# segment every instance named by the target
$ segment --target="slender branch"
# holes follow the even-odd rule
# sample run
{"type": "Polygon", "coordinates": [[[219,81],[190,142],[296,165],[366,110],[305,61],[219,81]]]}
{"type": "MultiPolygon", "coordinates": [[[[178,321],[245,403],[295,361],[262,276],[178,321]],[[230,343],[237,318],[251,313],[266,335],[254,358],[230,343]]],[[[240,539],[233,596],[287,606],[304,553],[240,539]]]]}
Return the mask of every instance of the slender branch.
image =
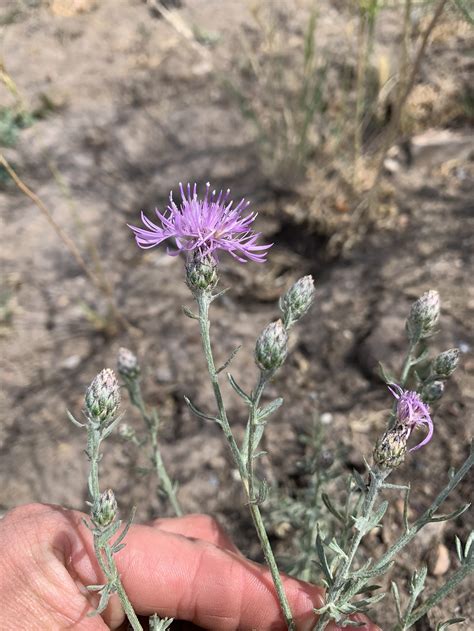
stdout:
{"type": "Polygon", "coordinates": [[[175,487],[170,477],[163,461],[159,445],[158,438],[159,419],[156,409],[149,412],[143,398],[140,384],[138,379],[131,380],[127,379],[125,380],[132,404],[139,410],[147,428],[149,434],[151,445],[151,454],[150,459],[155,469],[159,481],[170,502],[177,517],[181,517],[184,513],[177,497],[175,487]]]}
{"type": "Polygon", "coordinates": [[[409,615],[405,623],[396,627],[394,631],[404,631],[410,628],[439,602],[442,600],[460,584],[468,575],[472,573],[474,569],[474,565],[472,561],[462,564],[454,574],[448,579],[446,583],[433,594],[409,615]]]}
{"type": "Polygon", "coordinates": [[[256,425],[256,418],[260,399],[266,384],[266,380],[263,371],[260,375],[259,383],[252,397],[252,402],[250,406],[248,425],[249,430],[248,433],[247,456],[246,460],[248,481],[249,481],[249,495],[252,501],[256,501],[254,485],[254,468],[253,464],[254,460],[254,454],[255,448],[254,441],[256,425]]]}
{"type": "MultiPolygon", "coordinates": [[[[108,583],[117,593],[124,611],[134,631],[144,631],[135,613],[132,605],[123,587],[115,562],[110,544],[106,541],[102,541],[102,535],[96,527],[93,531],[94,547],[97,559],[101,569],[108,583]]],[[[87,453],[90,461],[89,488],[92,504],[98,500],[100,495],[99,477],[100,446],[102,439],[101,430],[91,422],[89,422],[87,431],[88,435],[88,444],[87,453]]]]}
{"type": "MultiPolygon", "coordinates": [[[[204,291],[196,292],[195,297],[199,310],[199,322],[202,344],[207,367],[219,413],[219,421],[231,450],[234,460],[239,472],[253,522],[268,566],[271,574],[281,608],[288,630],[292,631],[296,629],[289,603],[284,590],[280,574],[271,546],[258,505],[251,493],[251,485],[247,468],[250,463],[245,464],[232,432],[228,419],[223,397],[221,392],[210,340],[209,306],[212,300],[211,293],[204,291]]],[[[249,445],[252,445],[249,431],[249,445]]],[[[256,388],[257,395],[260,388],[256,388]]]]}
{"type": "MultiPolygon", "coordinates": [[[[471,453],[460,468],[449,481],[445,488],[440,492],[431,505],[395,543],[371,568],[371,571],[376,571],[387,565],[398,553],[403,548],[409,543],[424,526],[430,522],[432,517],[436,511],[449,495],[456,487],[468,472],[474,463],[474,451],[471,447],[471,453]]],[[[361,586],[363,581],[360,581],[361,586]]]]}
{"type": "MultiPolygon", "coordinates": [[[[372,471],[368,492],[362,508],[362,513],[368,524],[373,513],[375,505],[379,492],[383,485],[384,480],[390,471],[372,471]]],[[[344,582],[347,578],[356,554],[363,538],[367,533],[367,528],[358,530],[354,535],[347,558],[342,566],[339,577],[336,577],[336,584],[340,581],[344,582]]]]}

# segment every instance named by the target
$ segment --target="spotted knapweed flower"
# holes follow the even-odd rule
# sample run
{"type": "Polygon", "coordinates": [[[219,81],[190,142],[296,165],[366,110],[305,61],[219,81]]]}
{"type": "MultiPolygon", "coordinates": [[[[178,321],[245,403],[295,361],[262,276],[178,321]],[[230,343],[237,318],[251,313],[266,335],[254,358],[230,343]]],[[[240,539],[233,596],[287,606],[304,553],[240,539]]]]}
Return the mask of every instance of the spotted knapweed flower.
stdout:
{"type": "Polygon", "coordinates": [[[397,400],[396,416],[397,418],[397,427],[403,427],[408,431],[407,439],[413,429],[424,426],[427,426],[427,435],[419,444],[409,450],[410,452],[419,449],[430,441],[434,430],[429,408],[422,400],[416,392],[405,390],[396,384],[391,384],[390,391],[397,400]]]}
{"type": "Polygon", "coordinates": [[[261,234],[254,232],[251,227],[257,216],[255,212],[243,214],[250,204],[243,199],[236,205],[229,198],[231,190],[217,192],[210,190],[210,184],[206,183],[206,192],[202,199],[198,199],[196,183],[192,188],[188,183],[186,192],[180,182],[181,201],[179,206],[175,203],[171,191],[167,210],[163,213],[155,210],[161,225],[153,224],[142,211],[141,217],[146,229],[130,225],[139,246],[146,249],[156,246],[168,239],[174,240],[177,250],[173,251],[168,250],[169,254],[176,255],[181,251],[197,253],[201,256],[215,255],[218,250],[226,251],[239,261],[265,262],[266,253],[272,244],[266,245],[256,244],[261,234]]]}

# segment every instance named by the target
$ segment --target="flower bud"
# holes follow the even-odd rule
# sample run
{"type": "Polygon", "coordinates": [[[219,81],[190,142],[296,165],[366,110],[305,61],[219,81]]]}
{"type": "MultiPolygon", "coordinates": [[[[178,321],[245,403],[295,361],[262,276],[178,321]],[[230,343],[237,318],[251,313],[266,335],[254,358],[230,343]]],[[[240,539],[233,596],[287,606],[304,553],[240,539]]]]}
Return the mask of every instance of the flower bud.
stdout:
{"type": "Polygon", "coordinates": [[[114,373],[111,369],[103,369],[95,378],[88,387],[85,397],[85,403],[86,411],[90,419],[102,424],[111,419],[116,415],[120,402],[120,391],[118,383],[114,373]]]}
{"type": "Polygon", "coordinates": [[[456,348],[452,348],[442,353],[436,357],[432,364],[432,369],[435,374],[441,377],[448,378],[453,374],[457,367],[459,363],[460,355],[460,351],[456,348]]]}
{"type": "Polygon", "coordinates": [[[432,403],[441,399],[444,393],[445,387],[445,382],[441,380],[438,380],[427,383],[422,390],[421,395],[424,401],[428,403],[432,403]]]}
{"type": "Polygon", "coordinates": [[[100,495],[93,505],[92,510],[92,519],[94,523],[101,527],[106,527],[114,521],[117,513],[117,504],[114,493],[112,489],[108,489],[100,495]]]}
{"type": "Polygon", "coordinates": [[[258,366],[262,371],[274,371],[280,367],[286,359],[288,347],[288,335],[284,327],[281,318],[275,322],[270,323],[263,331],[257,340],[255,350],[255,359],[258,366]]]}
{"type": "Polygon", "coordinates": [[[186,282],[191,291],[195,291],[212,290],[217,284],[219,280],[216,260],[211,256],[201,256],[196,253],[186,265],[186,282]]]}
{"type": "Polygon", "coordinates": [[[384,433],[382,437],[378,440],[375,448],[373,454],[375,464],[384,469],[391,469],[400,466],[404,461],[407,448],[407,442],[409,434],[404,426],[398,426],[384,433]]]}
{"type": "Polygon", "coordinates": [[[140,367],[138,363],[138,360],[134,353],[127,348],[121,347],[118,352],[117,367],[118,373],[125,379],[133,380],[137,379],[140,374],[140,367]]]}
{"type": "Polygon", "coordinates": [[[440,300],[438,292],[434,290],[430,290],[424,294],[417,300],[413,304],[406,322],[406,327],[410,341],[414,343],[431,335],[438,321],[440,313],[440,300]]]}
{"type": "Polygon", "coordinates": [[[301,278],[289,289],[285,295],[280,298],[279,306],[284,316],[285,324],[290,326],[302,317],[309,309],[314,300],[315,293],[314,282],[311,274],[301,278]]]}

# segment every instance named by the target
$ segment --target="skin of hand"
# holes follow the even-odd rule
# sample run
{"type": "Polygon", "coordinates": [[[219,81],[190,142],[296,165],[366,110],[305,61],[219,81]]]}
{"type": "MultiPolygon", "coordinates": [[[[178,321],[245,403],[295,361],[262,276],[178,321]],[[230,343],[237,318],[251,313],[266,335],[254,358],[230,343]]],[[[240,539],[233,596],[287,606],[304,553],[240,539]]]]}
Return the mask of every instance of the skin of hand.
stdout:
{"type": "MultiPolygon", "coordinates": [[[[190,515],[182,518],[160,519],[148,525],[133,525],[125,538],[126,547],[114,556],[125,589],[136,612],[141,615],[159,614],[190,622],[210,631],[279,631],[285,628],[268,570],[244,557],[215,520],[205,515],[190,515]]],[[[104,581],[94,553],[91,533],[81,520],[88,517],[79,512],[52,505],[32,504],[12,509],[0,522],[0,600],[1,604],[0,627],[3,631],[76,629],[86,631],[127,628],[119,601],[114,595],[102,616],[88,617],[97,603],[97,595],[87,591],[85,586],[104,581]]],[[[312,608],[322,606],[324,592],[322,588],[285,576],[284,585],[299,631],[309,631],[316,622],[312,608]]],[[[381,631],[362,615],[354,619],[366,622],[365,631],[381,631]]],[[[336,631],[339,627],[330,624],[327,631],[336,631]]]]}

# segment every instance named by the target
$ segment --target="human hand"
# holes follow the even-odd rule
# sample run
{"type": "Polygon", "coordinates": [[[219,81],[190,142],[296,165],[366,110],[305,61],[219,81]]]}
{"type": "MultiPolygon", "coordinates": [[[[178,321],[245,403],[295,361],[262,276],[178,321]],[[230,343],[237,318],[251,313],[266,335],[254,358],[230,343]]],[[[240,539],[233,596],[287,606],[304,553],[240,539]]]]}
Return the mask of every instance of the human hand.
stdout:
{"type": "MultiPolygon", "coordinates": [[[[126,537],[126,547],[114,557],[128,596],[138,615],[158,614],[190,622],[213,631],[231,631],[240,630],[277,631],[285,628],[269,572],[263,567],[244,558],[216,521],[205,515],[190,515],[182,518],[156,520],[151,525],[133,525],[126,537]]],[[[102,617],[88,617],[97,604],[97,595],[86,591],[86,585],[102,583],[103,579],[95,557],[91,533],[83,523],[84,514],[52,505],[32,504],[13,509],[0,522],[0,600],[2,607],[0,618],[2,631],[79,629],[83,631],[102,631],[119,628],[125,623],[119,600],[114,595],[102,617]]],[[[324,589],[285,576],[284,585],[299,631],[310,630],[316,621],[312,608],[322,606],[324,589]]],[[[378,627],[367,621],[366,631],[377,631],[378,627]]],[[[332,624],[327,630],[335,631],[339,628],[332,624]]]]}

